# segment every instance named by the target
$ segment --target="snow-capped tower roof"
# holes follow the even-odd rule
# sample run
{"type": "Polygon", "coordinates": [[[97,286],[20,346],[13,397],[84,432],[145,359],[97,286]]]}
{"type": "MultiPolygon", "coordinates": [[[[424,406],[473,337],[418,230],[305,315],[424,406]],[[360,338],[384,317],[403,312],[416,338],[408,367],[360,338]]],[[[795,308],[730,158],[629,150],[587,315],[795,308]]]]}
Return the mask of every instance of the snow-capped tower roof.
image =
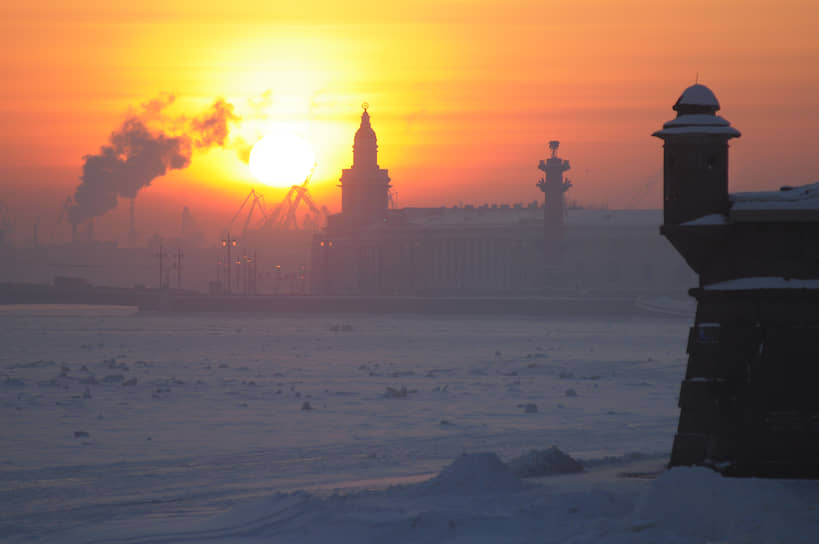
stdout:
{"type": "Polygon", "coordinates": [[[697,83],[685,89],[678,99],[673,108],[680,115],[696,113],[714,113],[720,109],[720,104],[713,92],[706,86],[697,83]]]}
{"type": "Polygon", "coordinates": [[[685,89],[673,106],[673,110],[677,112],[677,117],[665,123],[662,130],[656,132],[652,135],[661,138],[673,135],[686,134],[707,134],[720,135],[730,138],[738,137],[741,135],[739,131],[732,127],[728,121],[715,113],[720,109],[720,104],[715,95],[708,87],[698,83],[685,89]]]}

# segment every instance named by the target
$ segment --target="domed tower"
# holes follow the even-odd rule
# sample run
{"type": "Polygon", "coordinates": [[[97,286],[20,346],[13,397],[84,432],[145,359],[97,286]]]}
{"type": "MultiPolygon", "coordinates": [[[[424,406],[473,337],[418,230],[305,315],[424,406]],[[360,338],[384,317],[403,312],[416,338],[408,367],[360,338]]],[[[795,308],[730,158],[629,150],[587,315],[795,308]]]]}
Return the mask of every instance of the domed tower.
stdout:
{"type": "Polygon", "coordinates": [[[685,90],[672,108],[677,112],[676,118],[665,123],[662,129],[652,135],[664,139],[664,224],[678,224],[711,214],[727,215],[730,205],[728,194],[728,140],[740,136],[740,132],[732,127],[728,121],[716,114],[721,105],[710,88],[696,83],[685,90]]]}
{"type": "Polygon", "coordinates": [[[342,211],[347,225],[358,227],[382,221],[388,208],[389,198],[390,180],[387,169],[380,169],[377,160],[377,140],[375,132],[371,125],[368,104],[364,103],[360,126],[355,135],[353,149],[353,163],[350,169],[343,169],[340,180],[342,192],[342,211]]]}
{"type": "Polygon", "coordinates": [[[371,125],[368,110],[368,105],[364,103],[360,126],[355,135],[353,149],[354,158],[352,167],[362,169],[377,169],[377,137],[371,125]]]}

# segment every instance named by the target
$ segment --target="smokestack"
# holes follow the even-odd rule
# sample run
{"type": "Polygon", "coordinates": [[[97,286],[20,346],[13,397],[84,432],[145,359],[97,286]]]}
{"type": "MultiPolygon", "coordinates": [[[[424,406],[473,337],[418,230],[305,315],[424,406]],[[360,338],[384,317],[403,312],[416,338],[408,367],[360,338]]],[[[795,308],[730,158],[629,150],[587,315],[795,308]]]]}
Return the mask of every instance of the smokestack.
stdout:
{"type": "Polygon", "coordinates": [[[89,220],[87,224],[87,240],[89,243],[94,241],[94,222],[93,220],[89,220]]]}
{"type": "Polygon", "coordinates": [[[135,197],[130,198],[130,227],[128,235],[128,243],[129,247],[136,247],[136,241],[135,218],[135,209],[134,207],[135,197]]]}

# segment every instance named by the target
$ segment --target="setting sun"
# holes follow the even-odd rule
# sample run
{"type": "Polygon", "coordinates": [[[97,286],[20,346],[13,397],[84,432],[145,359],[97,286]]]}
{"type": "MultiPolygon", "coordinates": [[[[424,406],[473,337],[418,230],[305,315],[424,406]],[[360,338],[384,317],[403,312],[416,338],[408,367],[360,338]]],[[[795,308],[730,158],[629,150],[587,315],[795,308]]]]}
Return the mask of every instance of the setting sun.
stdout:
{"type": "Polygon", "coordinates": [[[261,182],[272,187],[285,187],[296,184],[300,184],[310,173],[315,165],[315,154],[310,143],[296,134],[284,128],[280,128],[269,133],[256,143],[251,151],[249,159],[249,167],[252,174],[261,182]]]}

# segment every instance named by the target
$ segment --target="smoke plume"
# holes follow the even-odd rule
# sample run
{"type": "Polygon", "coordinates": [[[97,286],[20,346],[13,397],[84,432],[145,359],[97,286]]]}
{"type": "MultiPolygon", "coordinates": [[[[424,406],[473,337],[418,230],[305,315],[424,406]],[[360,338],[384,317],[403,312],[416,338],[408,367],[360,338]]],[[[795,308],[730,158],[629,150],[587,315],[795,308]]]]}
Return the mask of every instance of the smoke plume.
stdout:
{"type": "Polygon", "coordinates": [[[223,99],[219,98],[214,103],[208,112],[192,120],[191,125],[193,130],[197,135],[195,142],[197,148],[207,148],[213,146],[224,147],[229,133],[229,123],[237,121],[239,118],[234,113],[234,106],[223,99]]]}
{"type": "Polygon", "coordinates": [[[142,104],[140,112],[129,114],[120,127],[110,135],[108,145],[102,146],[97,154],[85,155],[80,184],[75,191],[73,204],[67,209],[70,222],[76,224],[103,214],[117,206],[118,198],[134,198],[142,188],[147,187],[155,179],[172,170],[185,168],[191,163],[192,148],[207,149],[215,146],[224,147],[229,135],[229,124],[240,119],[233,113],[233,106],[219,97],[207,111],[189,121],[184,118],[167,118],[163,112],[174,100],[173,95],[161,95],[160,97],[142,104]],[[160,124],[160,130],[152,130],[148,127],[151,122],[160,124]],[[183,130],[181,134],[174,134],[181,125],[183,130]]]}
{"type": "Polygon", "coordinates": [[[163,111],[175,102],[175,95],[168,93],[159,93],[161,94],[157,97],[140,104],[141,110],[140,118],[144,120],[151,120],[160,119],[163,111]]]}

